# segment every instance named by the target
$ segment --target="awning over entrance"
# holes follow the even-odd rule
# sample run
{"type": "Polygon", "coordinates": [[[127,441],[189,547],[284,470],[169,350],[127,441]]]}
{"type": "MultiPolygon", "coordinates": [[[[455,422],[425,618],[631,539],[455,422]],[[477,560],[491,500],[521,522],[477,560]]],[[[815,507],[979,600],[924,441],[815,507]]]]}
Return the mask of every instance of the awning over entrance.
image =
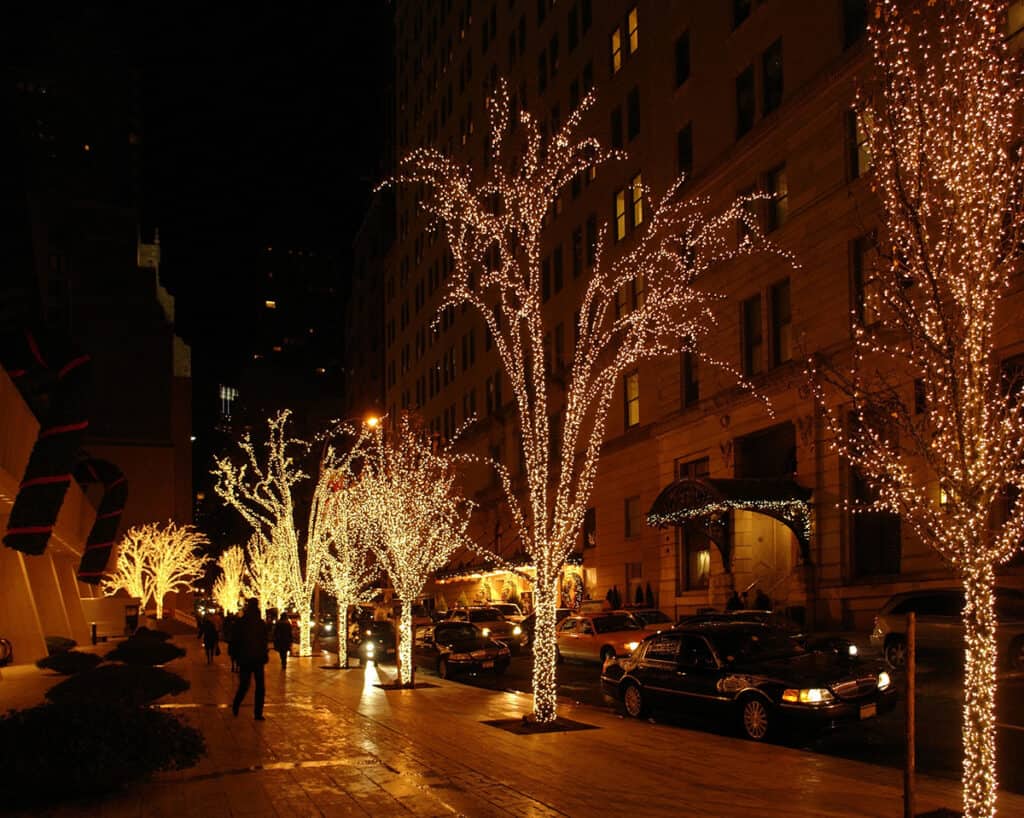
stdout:
{"type": "Polygon", "coordinates": [[[799,544],[803,561],[809,563],[810,519],[810,499],[812,491],[787,478],[756,479],[752,478],[698,478],[677,480],[664,488],[653,504],[647,515],[647,524],[658,527],[673,525],[680,526],[691,520],[703,523],[707,528],[708,535],[719,547],[726,566],[731,566],[728,530],[729,510],[742,509],[767,515],[786,525],[795,535],[799,544]]]}

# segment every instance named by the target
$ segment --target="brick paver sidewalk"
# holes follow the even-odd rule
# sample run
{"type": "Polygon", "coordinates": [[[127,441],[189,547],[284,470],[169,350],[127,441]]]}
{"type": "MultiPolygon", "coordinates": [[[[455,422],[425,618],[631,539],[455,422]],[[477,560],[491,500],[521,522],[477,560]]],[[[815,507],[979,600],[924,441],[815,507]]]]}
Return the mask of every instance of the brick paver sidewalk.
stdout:
{"type": "MultiPolygon", "coordinates": [[[[160,776],[96,805],[65,805],[49,814],[64,817],[166,816],[170,818],[259,816],[542,816],[616,814],[635,816],[901,816],[900,771],[687,729],[630,721],[596,708],[562,705],[559,713],[599,729],[543,735],[515,735],[482,722],[530,713],[529,696],[497,693],[423,676],[436,686],[412,691],[386,691],[374,686],[393,677],[394,667],[327,671],[323,657],[292,659],[282,672],[274,655],[267,667],[266,722],[252,718],[252,691],[239,717],[232,717],[229,705],[236,680],[223,656],[208,667],[197,644],[178,638],[190,654],[169,666],[191,680],[191,690],[162,704],[202,729],[210,751],[196,768],[160,776]]],[[[956,782],[919,779],[918,811],[959,806],[956,782]]],[[[19,706],[26,704],[33,674],[25,672],[14,687],[0,679],[0,711],[13,705],[6,694],[16,691],[19,706]]],[[[1024,798],[1004,792],[1000,797],[1001,814],[1024,814],[1024,798]]],[[[33,683],[40,696],[49,678],[37,674],[33,683]]]]}

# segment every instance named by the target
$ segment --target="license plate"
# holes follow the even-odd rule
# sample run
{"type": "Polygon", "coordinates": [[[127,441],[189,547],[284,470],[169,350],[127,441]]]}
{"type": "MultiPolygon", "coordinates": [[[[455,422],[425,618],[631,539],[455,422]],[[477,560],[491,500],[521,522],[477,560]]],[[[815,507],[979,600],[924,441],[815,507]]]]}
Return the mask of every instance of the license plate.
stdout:
{"type": "Polygon", "coordinates": [[[875,717],[877,714],[877,705],[873,703],[872,704],[868,704],[860,706],[859,717],[861,720],[875,717]]]}
{"type": "Polygon", "coordinates": [[[482,668],[487,669],[494,667],[494,660],[488,660],[481,663],[482,668]]]}

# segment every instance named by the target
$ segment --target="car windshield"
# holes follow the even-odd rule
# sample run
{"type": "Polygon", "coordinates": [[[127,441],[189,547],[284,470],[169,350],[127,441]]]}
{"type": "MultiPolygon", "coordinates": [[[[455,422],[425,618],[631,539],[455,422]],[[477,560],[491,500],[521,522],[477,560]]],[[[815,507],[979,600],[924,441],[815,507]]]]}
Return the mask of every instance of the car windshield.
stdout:
{"type": "Polygon", "coordinates": [[[435,641],[458,641],[475,639],[478,634],[477,629],[467,623],[461,624],[447,624],[443,626],[439,625],[435,628],[435,641]]]}
{"type": "Polygon", "coordinates": [[[519,615],[519,610],[516,605],[508,604],[505,605],[495,606],[495,609],[504,615],[519,615]]]}
{"type": "Polygon", "coordinates": [[[502,620],[503,616],[499,611],[493,608],[475,610],[469,611],[469,622],[480,622],[502,620]]]}
{"type": "Polygon", "coordinates": [[[597,633],[607,633],[616,631],[637,630],[641,629],[641,625],[629,614],[611,614],[607,615],[593,617],[593,624],[597,633]]]}
{"type": "Polygon", "coordinates": [[[366,629],[376,635],[389,634],[392,632],[392,626],[390,622],[384,621],[373,621],[367,624],[366,629]]]}
{"type": "Polygon", "coordinates": [[[732,630],[709,634],[720,656],[727,661],[745,662],[799,655],[807,652],[792,639],[790,634],[781,629],[767,628],[732,630]]]}
{"type": "Polygon", "coordinates": [[[634,617],[639,619],[645,624],[667,623],[672,620],[665,614],[659,610],[632,611],[634,617]]]}

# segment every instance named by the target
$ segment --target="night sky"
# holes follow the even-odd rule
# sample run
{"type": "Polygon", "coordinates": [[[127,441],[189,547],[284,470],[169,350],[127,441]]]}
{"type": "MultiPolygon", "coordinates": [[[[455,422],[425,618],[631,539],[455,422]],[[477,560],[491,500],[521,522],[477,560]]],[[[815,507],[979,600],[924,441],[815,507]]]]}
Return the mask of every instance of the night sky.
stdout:
{"type": "Polygon", "coordinates": [[[384,142],[390,65],[390,12],[384,0],[364,3],[132,4],[86,5],[41,3],[6,9],[5,61],[12,66],[98,64],[130,67],[139,70],[144,139],[141,216],[143,229],[161,228],[163,282],[178,298],[178,330],[192,345],[197,390],[207,388],[207,381],[229,376],[236,363],[247,355],[246,334],[253,319],[241,310],[237,295],[252,280],[255,254],[266,244],[281,243],[338,255],[344,276],[349,267],[349,246],[366,206],[370,189],[381,177],[381,150],[384,142]]]}

